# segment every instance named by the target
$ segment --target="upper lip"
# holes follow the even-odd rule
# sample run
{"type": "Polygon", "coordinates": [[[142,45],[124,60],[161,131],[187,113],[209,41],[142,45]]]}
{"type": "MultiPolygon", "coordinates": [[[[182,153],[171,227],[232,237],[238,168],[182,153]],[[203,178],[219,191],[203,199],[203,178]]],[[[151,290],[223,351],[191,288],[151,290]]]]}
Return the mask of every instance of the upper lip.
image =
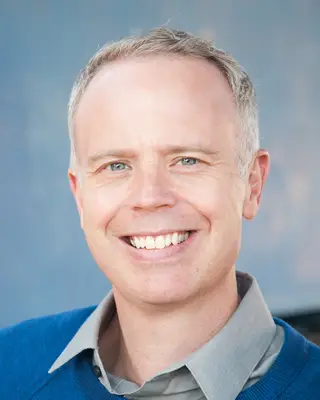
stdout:
{"type": "Polygon", "coordinates": [[[146,231],[134,232],[130,232],[126,234],[121,236],[122,237],[138,237],[157,236],[171,234],[175,233],[176,232],[180,233],[185,232],[189,232],[193,230],[189,229],[166,229],[165,230],[153,231],[146,231]]]}

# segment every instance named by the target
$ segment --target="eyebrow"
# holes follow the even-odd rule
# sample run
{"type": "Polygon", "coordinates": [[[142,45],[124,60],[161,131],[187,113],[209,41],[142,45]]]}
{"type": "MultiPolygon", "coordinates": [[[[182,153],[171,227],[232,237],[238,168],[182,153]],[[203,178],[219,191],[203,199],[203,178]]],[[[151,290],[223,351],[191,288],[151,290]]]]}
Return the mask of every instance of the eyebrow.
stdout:
{"type": "MultiPolygon", "coordinates": [[[[137,158],[137,153],[134,151],[129,149],[120,149],[116,149],[109,151],[99,152],[88,157],[88,166],[94,165],[99,162],[106,159],[111,158],[137,158]]],[[[220,151],[209,150],[203,147],[196,145],[191,146],[176,146],[164,147],[160,149],[160,152],[164,154],[175,154],[193,152],[201,153],[205,154],[209,156],[214,156],[216,157],[221,155],[220,151]]]]}
{"type": "Polygon", "coordinates": [[[100,161],[103,160],[110,158],[132,158],[136,157],[136,153],[134,151],[125,149],[115,149],[111,151],[99,152],[88,157],[88,164],[89,166],[94,165],[100,161]]]}
{"type": "Polygon", "coordinates": [[[210,150],[204,147],[197,145],[192,145],[190,146],[173,146],[166,149],[164,149],[164,153],[169,154],[185,153],[192,152],[203,153],[212,156],[216,156],[221,154],[221,152],[216,150],[210,150]]]}

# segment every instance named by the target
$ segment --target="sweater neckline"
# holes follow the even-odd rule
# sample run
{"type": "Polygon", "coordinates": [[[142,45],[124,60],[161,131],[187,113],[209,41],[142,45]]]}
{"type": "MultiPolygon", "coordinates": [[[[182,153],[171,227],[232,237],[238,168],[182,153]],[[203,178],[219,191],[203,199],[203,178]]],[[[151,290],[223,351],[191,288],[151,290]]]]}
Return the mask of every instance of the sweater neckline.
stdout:
{"type": "MultiPolygon", "coordinates": [[[[308,342],[304,337],[282,320],[274,318],[276,324],[282,326],[284,330],[285,338],[281,351],[273,364],[267,373],[256,383],[240,393],[237,397],[237,400],[267,400],[276,397],[287,388],[304,366],[307,361],[308,355],[308,342]]],[[[92,365],[92,350],[85,350],[71,361],[75,379],[77,384],[85,394],[88,399],[93,400],[124,399],[124,396],[112,394],[106,390],[94,373],[92,365]]]]}
{"type": "Polygon", "coordinates": [[[274,399],[287,389],[306,364],[308,357],[308,350],[309,345],[307,340],[299,333],[289,325],[283,321],[277,318],[274,318],[275,323],[283,327],[285,336],[282,348],[277,358],[271,367],[259,381],[242,392],[237,396],[236,400],[261,400],[274,399]]]}
{"type": "Polygon", "coordinates": [[[72,365],[74,376],[76,383],[79,388],[85,395],[86,399],[95,400],[107,400],[124,399],[124,396],[116,395],[109,392],[107,390],[101,383],[98,378],[95,374],[93,369],[92,358],[92,349],[87,349],[80,353],[80,354],[69,361],[72,365]]]}

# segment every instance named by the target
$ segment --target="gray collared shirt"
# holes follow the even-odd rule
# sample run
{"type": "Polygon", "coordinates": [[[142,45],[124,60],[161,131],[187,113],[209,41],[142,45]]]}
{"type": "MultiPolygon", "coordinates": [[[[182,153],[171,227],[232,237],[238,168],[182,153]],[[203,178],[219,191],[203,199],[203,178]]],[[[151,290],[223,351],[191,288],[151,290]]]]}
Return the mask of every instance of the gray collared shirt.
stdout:
{"type": "Polygon", "coordinates": [[[181,362],[177,362],[148,380],[141,386],[122,378],[111,375],[103,367],[99,353],[98,342],[101,323],[111,319],[115,311],[115,305],[112,290],[84,323],[51,368],[49,373],[60,367],[85,349],[93,349],[93,364],[99,366],[102,374],[99,379],[109,392],[124,396],[129,399],[150,399],[167,400],[171,399],[178,400],[234,400],[240,392],[258,381],[268,370],[275,360],[282,346],[284,339],[283,329],[275,324],[264,300],[256,280],[247,274],[237,272],[238,291],[241,301],[237,309],[226,324],[217,335],[181,362]]]}

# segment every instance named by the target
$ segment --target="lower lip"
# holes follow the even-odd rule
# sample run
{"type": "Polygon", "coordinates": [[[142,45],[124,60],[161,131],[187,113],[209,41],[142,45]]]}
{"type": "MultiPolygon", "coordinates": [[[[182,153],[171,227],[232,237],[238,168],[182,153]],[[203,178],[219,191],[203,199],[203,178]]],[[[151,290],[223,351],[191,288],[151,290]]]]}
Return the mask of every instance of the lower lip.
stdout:
{"type": "Polygon", "coordinates": [[[153,249],[149,250],[145,249],[138,249],[132,246],[121,239],[121,241],[126,248],[132,258],[137,261],[143,262],[143,261],[147,262],[154,261],[152,262],[171,260],[179,256],[190,246],[197,236],[197,232],[192,232],[186,240],[176,245],[171,245],[168,247],[161,249],[153,249]]]}

